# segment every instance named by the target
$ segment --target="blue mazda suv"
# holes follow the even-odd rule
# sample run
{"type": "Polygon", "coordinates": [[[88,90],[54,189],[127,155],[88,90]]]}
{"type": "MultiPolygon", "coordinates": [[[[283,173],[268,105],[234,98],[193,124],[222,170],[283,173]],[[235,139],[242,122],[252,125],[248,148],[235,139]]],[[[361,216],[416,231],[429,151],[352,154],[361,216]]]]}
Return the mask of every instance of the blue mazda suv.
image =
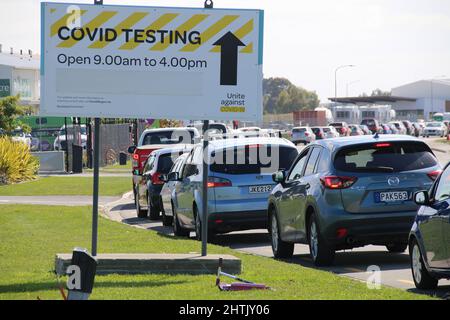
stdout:
{"type": "Polygon", "coordinates": [[[309,244],[311,257],[316,265],[332,265],[336,251],[369,245],[385,245],[389,252],[399,253],[405,251],[408,245],[408,238],[418,207],[413,200],[414,193],[424,189],[429,189],[442,170],[431,149],[421,140],[409,136],[376,134],[371,136],[348,137],[324,140],[311,144],[302,151],[288,171],[280,171],[274,174],[273,178],[278,184],[271,193],[268,203],[268,222],[274,256],[278,258],[292,257],[295,242],[309,244]]]}

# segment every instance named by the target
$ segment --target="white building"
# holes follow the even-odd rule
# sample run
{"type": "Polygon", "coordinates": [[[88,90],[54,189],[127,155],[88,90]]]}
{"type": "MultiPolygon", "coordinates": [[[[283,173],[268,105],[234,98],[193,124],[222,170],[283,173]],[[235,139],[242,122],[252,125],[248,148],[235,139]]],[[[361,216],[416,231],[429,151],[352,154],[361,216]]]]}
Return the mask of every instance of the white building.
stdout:
{"type": "Polygon", "coordinates": [[[6,52],[3,53],[0,45],[0,98],[11,95],[20,95],[21,105],[39,106],[40,100],[40,61],[39,56],[33,56],[30,51],[25,54],[6,52]]]}
{"type": "Polygon", "coordinates": [[[433,113],[439,113],[450,112],[450,80],[422,80],[401,86],[392,89],[392,95],[411,98],[415,99],[415,101],[405,101],[396,103],[395,106],[398,118],[404,118],[409,115],[430,119],[433,113]]]}

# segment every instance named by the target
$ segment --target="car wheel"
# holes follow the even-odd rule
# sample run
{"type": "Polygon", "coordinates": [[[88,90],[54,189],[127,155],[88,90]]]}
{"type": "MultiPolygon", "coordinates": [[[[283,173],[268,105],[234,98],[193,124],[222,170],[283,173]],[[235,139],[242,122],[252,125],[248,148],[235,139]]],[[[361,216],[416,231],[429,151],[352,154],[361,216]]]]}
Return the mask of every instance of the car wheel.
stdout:
{"type": "Polygon", "coordinates": [[[401,244],[396,243],[398,244],[392,244],[386,245],[387,250],[391,253],[403,253],[407,248],[407,244],[401,244]]]}
{"type": "MultiPolygon", "coordinates": [[[[198,210],[195,206],[194,208],[195,224],[195,229],[196,237],[195,235],[196,240],[201,241],[202,239],[202,222],[199,215],[198,210]]],[[[211,232],[212,231],[208,229],[208,236],[207,234],[208,241],[210,241],[212,240],[214,236],[211,232]]]]}
{"type": "Polygon", "coordinates": [[[165,212],[166,211],[162,210],[162,220],[163,226],[172,226],[173,222],[173,217],[169,216],[166,216],[165,212]]]}
{"type": "Polygon", "coordinates": [[[175,211],[173,211],[174,216],[173,219],[173,227],[174,235],[176,236],[185,237],[189,237],[190,233],[190,231],[182,227],[179,222],[177,215],[175,211]]]}
{"type": "Polygon", "coordinates": [[[150,219],[151,220],[155,220],[159,219],[160,213],[159,206],[154,204],[151,198],[151,195],[148,195],[148,215],[150,219]]]}
{"type": "Polygon", "coordinates": [[[315,214],[312,214],[308,222],[308,241],[310,250],[310,254],[316,266],[327,266],[332,264],[334,260],[335,254],[335,250],[327,245],[321,233],[315,214]]]}
{"type": "Polygon", "coordinates": [[[412,275],[416,288],[424,290],[431,289],[436,289],[438,284],[438,280],[432,277],[428,272],[424,264],[423,259],[417,240],[413,239],[410,245],[410,255],[412,275]]]}
{"type": "Polygon", "coordinates": [[[275,258],[290,258],[293,256],[294,248],[294,243],[284,242],[286,241],[281,240],[279,231],[278,220],[275,211],[274,209],[271,215],[270,230],[271,243],[273,254],[275,258]]]}
{"type": "Polygon", "coordinates": [[[135,202],[135,203],[137,215],[138,218],[147,218],[148,214],[147,210],[142,210],[140,205],[138,196],[136,193],[135,202]]]}

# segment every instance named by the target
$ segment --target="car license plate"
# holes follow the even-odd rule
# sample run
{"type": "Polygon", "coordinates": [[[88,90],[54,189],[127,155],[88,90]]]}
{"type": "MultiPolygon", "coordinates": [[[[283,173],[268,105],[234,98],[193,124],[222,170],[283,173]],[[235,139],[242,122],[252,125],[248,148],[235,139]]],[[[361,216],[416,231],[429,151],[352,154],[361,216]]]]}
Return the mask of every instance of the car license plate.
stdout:
{"type": "Polygon", "coordinates": [[[393,202],[406,201],[409,199],[409,195],[407,191],[397,191],[395,192],[379,192],[375,193],[375,202],[393,202]]]}
{"type": "Polygon", "coordinates": [[[268,193],[272,191],[272,186],[270,185],[262,185],[258,186],[250,186],[249,189],[249,193],[268,193]]]}

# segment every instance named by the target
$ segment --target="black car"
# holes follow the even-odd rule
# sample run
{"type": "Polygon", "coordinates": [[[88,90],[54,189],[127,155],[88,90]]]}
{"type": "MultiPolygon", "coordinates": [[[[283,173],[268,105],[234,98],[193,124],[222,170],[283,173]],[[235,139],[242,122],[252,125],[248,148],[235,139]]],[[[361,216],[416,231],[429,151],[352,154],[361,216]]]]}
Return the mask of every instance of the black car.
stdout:
{"type": "Polygon", "coordinates": [[[412,273],[415,285],[419,289],[433,289],[437,287],[439,279],[450,279],[450,165],[448,165],[433,186],[430,191],[422,191],[418,192],[414,195],[414,199],[417,204],[421,205],[411,231],[409,241],[409,248],[412,273]]]}

